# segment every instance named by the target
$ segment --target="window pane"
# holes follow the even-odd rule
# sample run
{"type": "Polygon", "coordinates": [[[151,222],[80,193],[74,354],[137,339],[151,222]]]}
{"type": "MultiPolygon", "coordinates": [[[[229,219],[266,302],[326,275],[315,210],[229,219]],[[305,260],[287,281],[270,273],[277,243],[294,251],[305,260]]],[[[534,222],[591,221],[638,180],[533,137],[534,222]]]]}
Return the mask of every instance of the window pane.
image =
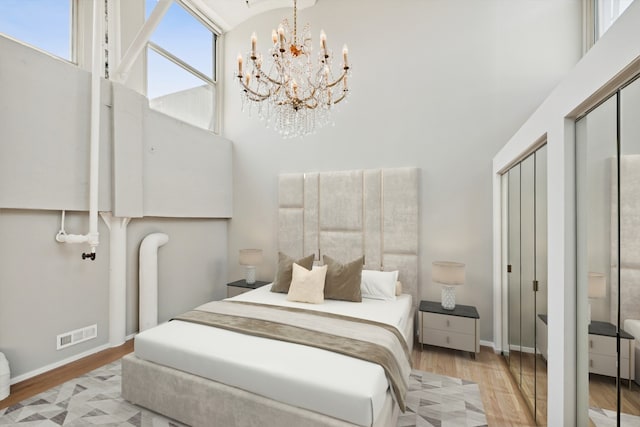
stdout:
{"type": "MultiPolygon", "coordinates": [[[[214,33],[178,4],[173,3],[152,35],[151,40],[175,56],[207,76],[214,78],[214,33]]],[[[156,4],[157,0],[146,0],[146,13],[148,17],[156,4]]]]}
{"type": "Polygon", "coordinates": [[[196,126],[207,129],[214,130],[215,116],[215,88],[211,85],[185,70],[151,49],[147,49],[148,59],[148,93],[149,103],[152,108],[196,126]]]}
{"type": "Polygon", "coordinates": [[[0,0],[0,32],[65,59],[71,60],[71,0],[0,0]]]}
{"type": "Polygon", "coordinates": [[[599,39],[611,26],[633,1],[634,0],[598,0],[597,7],[597,35],[599,39]]]}

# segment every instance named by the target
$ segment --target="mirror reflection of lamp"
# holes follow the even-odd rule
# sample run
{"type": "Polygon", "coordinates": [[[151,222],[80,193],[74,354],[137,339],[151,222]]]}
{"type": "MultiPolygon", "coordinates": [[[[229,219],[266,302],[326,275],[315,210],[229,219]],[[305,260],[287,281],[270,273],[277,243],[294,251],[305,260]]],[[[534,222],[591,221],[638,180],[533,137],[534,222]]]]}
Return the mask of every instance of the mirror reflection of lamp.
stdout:
{"type": "Polygon", "coordinates": [[[465,264],[457,262],[443,261],[434,261],[432,264],[432,279],[434,283],[438,283],[442,285],[441,304],[444,310],[453,310],[455,307],[455,290],[454,286],[462,285],[465,281],[465,264]]]}
{"type": "MultiPolygon", "coordinates": [[[[595,272],[588,272],[588,298],[593,299],[606,298],[606,278],[604,274],[595,272]]],[[[591,301],[589,301],[588,308],[588,316],[589,324],[591,324],[591,301]]]]}
{"type": "Polygon", "coordinates": [[[241,249],[239,255],[239,264],[246,266],[246,283],[251,284],[255,283],[255,266],[262,263],[262,249],[241,249]]]}

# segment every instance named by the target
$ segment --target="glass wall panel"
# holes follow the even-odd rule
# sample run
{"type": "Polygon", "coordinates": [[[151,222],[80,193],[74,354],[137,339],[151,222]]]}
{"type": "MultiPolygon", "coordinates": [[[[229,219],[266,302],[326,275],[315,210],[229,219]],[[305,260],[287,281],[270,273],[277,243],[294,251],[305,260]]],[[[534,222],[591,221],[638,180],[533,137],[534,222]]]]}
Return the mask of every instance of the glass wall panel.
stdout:
{"type": "Polygon", "coordinates": [[[215,87],[202,80],[152,50],[148,48],[148,94],[150,107],[159,111],[196,126],[207,129],[213,129],[216,115],[215,106],[215,87]]]}
{"type": "Polygon", "coordinates": [[[69,61],[73,61],[72,42],[72,0],[1,0],[0,5],[0,32],[69,61]]]}

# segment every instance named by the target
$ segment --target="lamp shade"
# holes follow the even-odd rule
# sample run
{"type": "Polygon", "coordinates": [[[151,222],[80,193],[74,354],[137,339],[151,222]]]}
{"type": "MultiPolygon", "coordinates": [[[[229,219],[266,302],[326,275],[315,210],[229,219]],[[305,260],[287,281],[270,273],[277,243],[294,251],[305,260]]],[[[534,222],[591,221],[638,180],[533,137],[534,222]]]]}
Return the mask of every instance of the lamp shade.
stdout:
{"type": "Polygon", "coordinates": [[[432,264],[432,278],[433,282],[451,286],[464,284],[465,278],[465,264],[457,262],[443,261],[434,261],[432,264]]]}
{"type": "Polygon", "coordinates": [[[606,278],[604,274],[600,273],[593,272],[589,272],[588,277],[588,298],[602,298],[606,297],[606,278]]]}
{"type": "Polygon", "coordinates": [[[255,266],[261,264],[262,260],[262,249],[241,249],[239,256],[239,261],[240,265],[255,266]]]}

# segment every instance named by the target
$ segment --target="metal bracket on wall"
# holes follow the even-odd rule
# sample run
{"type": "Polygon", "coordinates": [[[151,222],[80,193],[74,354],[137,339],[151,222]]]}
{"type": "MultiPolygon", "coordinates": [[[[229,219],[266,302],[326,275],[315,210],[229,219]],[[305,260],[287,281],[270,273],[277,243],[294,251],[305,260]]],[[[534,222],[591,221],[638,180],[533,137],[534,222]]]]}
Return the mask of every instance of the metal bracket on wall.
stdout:
{"type": "Polygon", "coordinates": [[[534,292],[538,292],[539,288],[539,282],[536,280],[534,280],[533,283],[533,290],[534,292]]]}
{"type": "Polygon", "coordinates": [[[507,265],[507,273],[511,273],[512,271],[512,265],[508,264],[510,265],[507,265]]]}

